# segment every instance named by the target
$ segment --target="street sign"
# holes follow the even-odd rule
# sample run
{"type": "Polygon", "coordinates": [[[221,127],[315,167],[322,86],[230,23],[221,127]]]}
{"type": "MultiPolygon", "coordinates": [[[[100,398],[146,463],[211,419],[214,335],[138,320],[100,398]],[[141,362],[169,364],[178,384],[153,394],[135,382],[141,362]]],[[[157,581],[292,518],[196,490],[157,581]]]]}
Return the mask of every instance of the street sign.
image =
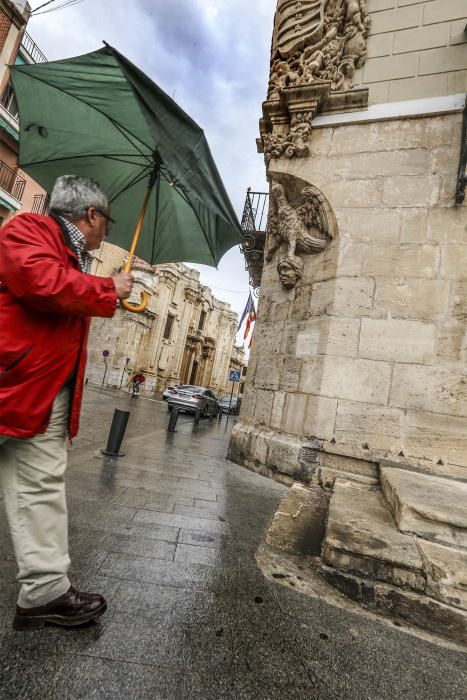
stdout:
{"type": "Polygon", "coordinates": [[[103,353],[102,352],[104,358],[107,358],[109,356],[110,352],[108,350],[104,350],[103,353]]]}
{"type": "Polygon", "coordinates": [[[240,382],[241,375],[241,371],[239,370],[230,370],[229,373],[229,381],[232,382],[240,382]]]}

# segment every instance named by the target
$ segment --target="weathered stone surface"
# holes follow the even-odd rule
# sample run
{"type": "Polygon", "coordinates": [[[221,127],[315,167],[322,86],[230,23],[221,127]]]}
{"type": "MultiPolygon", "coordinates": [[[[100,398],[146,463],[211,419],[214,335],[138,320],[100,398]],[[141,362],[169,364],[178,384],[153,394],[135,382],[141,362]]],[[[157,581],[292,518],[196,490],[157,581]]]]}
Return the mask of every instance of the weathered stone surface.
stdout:
{"type": "Polygon", "coordinates": [[[387,449],[398,453],[401,446],[402,411],[383,406],[375,406],[361,403],[339,400],[336,418],[335,433],[336,439],[348,443],[368,444],[369,448],[387,449]]]}
{"type": "Polygon", "coordinates": [[[448,606],[425,595],[418,595],[410,591],[399,589],[377,582],[374,590],[376,610],[383,614],[390,615],[444,637],[463,644],[467,644],[467,615],[464,611],[448,606]]]}
{"type": "Polygon", "coordinates": [[[400,225],[400,212],[393,209],[377,209],[369,211],[366,209],[347,209],[338,213],[338,221],[341,238],[348,236],[353,243],[358,242],[368,243],[379,242],[395,243],[399,241],[400,225]]]}
{"type": "Polygon", "coordinates": [[[427,594],[449,605],[467,610],[467,550],[444,546],[420,539],[417,544],[422,557],[424,573],[427,581],[426,590],[427,594]]]}
{"type": "Polygon", "coordinates": [[[424,539],[457,546],[467,547],[467,483],[452,480],[389,467],[381,466],[381,483],[384,495],[392,511],[398,527],[402,532],[413,533],[424,539]]]}
{"type": "MultiPolygon", "coordinates": [[[[463,244],[467,244],[467,223],[465,213],[465,209],[461,207],[450,207],[448,208],[435,208],[431,210],[429,218],[429,228],[430,240],[435,243],[463,244]]],[[[452,172],[452,161],[451,168],[450,172],[452,172]]]]}
{"type": "Polygon", "coordinates": [[[361,324],[359,351],[359,357],[378,360],[395,361],[402,363],[431,363],[435,352],[436,332],[435,325],[418,321],[385,319],[381,320],[367,319],[363,318],[361,324]]]}
{"type": "Polygon", "coordinates": [[[393,519],[380,491],[368,486],[358,485],[354,482],[336,479],[331,499],[323,553],[324,561],[335,568],[364,576],[368,576],[398,585],[410,587],[417,590],[424,590],[425,582],[421,572],[422,562],[413,537],[400,533],[395,526],[393,519]]]}
{"type": "Polygon", "coordinates": [[[308,397],[306,394],[289,393],[287,396],[283,417],[283,431],[296,435],[303,435],[303,430],[308,397]]]}
{"type": "Polygon", "coordinates": [[[358,401],[371,404],[386,404],[390,381],[391,369],[390,365],[386,363],[368,360],[339,357],[319,357],[303,361],[300,392],[358,401]]]}
{"type": "Polygon", "coordinates": [[[270,425],[270,421],[274,397],[274,392],[271,390],[257,390],[256,395],[255,413],[254,415],[255,423],[266,425],[270,425]]]}
{"type": "MultiPolygon", "coordinates": [[[[467,454],[467,437],[465,429],[467,419],[453,416],[425,412],[409,411],[407,415],[407,432],[405,448],[408,457],[418,457],[423,456],[438,463],[440,459],[444,462],[449,462],[460,465],[465,464],[465,458],[467,454]]],[[[464,466],[464,478],[467,478],[467,470],[464,466]]],[[[442,465],[439,469],[443,469],[442,465]]]]}
{"type": "Polygon", "coordinates": [[[467,272],[466,268],[467,262],[467,245],[446,245],[444,251],[441,271],[442,277],[448,279],[463,280],[467,280],[467,272]]]}
{"type": "Polygon", "coordinates": [[[452,313],[453,317],[461,321],[467,320],[467,281],[462,282],[457,282],[452,285],[452,313]]]}
{"type": "Polygon", "coordinates": [[[274,393],[274,400],[272,409],[270,422],[271,428],[280,429],[282,425],[282,417],[285,404],[286,394],[284,391],[279,391],[274,393]]]}
{"type": "Polygon", "coordinates": [[[411,277],[432,278],[436,276],[439,262],[439,247],[430,245],[418,246],[411,245],[403,246],[382,245],[375,247],[369,247],[368,253],[363,262],[361,274],[388,277],[411,277]]]}
{"type": "Polygon", "coordinates": [[[390,398],[390,405],[397,407],[408,409],[424,410],[428,409],[432,412],[443,414],[467,416],[467,375],[458,369],[440,368],[432,366],[412,365],[395,365],[390,398]]]}
{"type": "Polygon", "coordinates": [[[438,203],[439,199],[441,183],[441,179],[439,175],[425,176],[408,176],[401,175],[386,178],[384,183],[383,200],[383,205],[391,207],[417,207],[434,206],[438,203]]]}
{"type": "Polygon", "coordinates": [[[280,380],[280,388],[288,392],[296,392],[298,389],[300,377],[301,365],[301,359],[298,357],[290,356],[286,356],[283,362],[280,380]]]}
{"type": "Polygon", "coordinates": [[[426,242],[427,231],[428,209],[417,208],[413,209],[404,210],[402,216],[401,239],[401,243],[406,244],[418,244],[426,242]]]}
{"type": "Polygon", "coordinates": [[[274,472],[279,472],[291,477],[298,476],[300,470],[299,459],[299,455],[301,443],[299,439],[279,433],[272,435],[269,444],[269,448],[266,466],[274,472]]]}
{"type": "Polygon", "coordinates": [[[337,400],[319,396],[309,395],[307,405],[303,428],[305,437],[313,437],[323,439],[332,439],[335,431],[335,419],[337,408],[337,400]]]}
{"type": "Polygon", "coordinates": [[[234,426],[229,444],[228,457],[232,462],[239,464],[244,464],[248,458],[251,444],[251,437],[255,426],[247,424],[242,421],[240,421],[234,426]]]}
{"type": "Polygon", "coordinates": [[[319,487],[308,488],[295,483],[282,500],[267,531],[265,539],[267,544],[289,552],[293,554],[299,554],[320,555],[325,526],[330,494],[319,487]]]}
{"type": "Polygon", "coordinates": [[[271,356],[258,364],[255,376],[255,386],[260,389],[278,390],[279,386],[280,378],[283,361],[281,357],[271,356]]]}
{"type": "Polygon", "coordinates": [[[296,353],[297,357],[303,358],[308,356],[312,357],[319,354],[353,356],[357,354],[360,325],[360,320],[347,319],[321,318],[315,320],[311,320],[301,324],[297,331],[296,353]]]}
{"type": "Polygon", "coordinates": [[[351,480],[355,477],[364,477],[372,481],[378,481],[377,464],[343,455],[335,454],[323,451],[318,451],[316,458],[316,466],[322,468],[335,471],[336,476],[347,480],[351,480]]]}
{"type": "Polygon", "coordinates": [[[447,360],[456,362],[461,359],[461,355],[465,340],[465,323],[453,321],[449,323],[442,323],[438,325],[438,333],[437,356],[440,361],[447,360]]]}
{"type": "Polygon", "coordinates": [[[450,286],[448,281],[441,280],[400,278],[390,278],[378,277],[376,281],[376,288],[373,315],[395,318],[405,318],[423,320],[436,320],[445,316],[449,300],[450,286]]]}

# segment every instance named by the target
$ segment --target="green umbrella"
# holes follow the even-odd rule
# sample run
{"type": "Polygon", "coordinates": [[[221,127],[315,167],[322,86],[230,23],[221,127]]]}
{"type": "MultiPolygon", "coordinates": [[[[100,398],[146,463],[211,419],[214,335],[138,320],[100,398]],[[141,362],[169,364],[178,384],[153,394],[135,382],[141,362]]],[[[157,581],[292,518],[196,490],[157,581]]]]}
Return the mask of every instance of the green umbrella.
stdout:
{"type": "Polygon", "coordinates": [[[138,255],[152,264],[172,262],[195,262],[216,266],[225,252],[241,242],[240,227],[201,128],[170,98],[142,72],[111,46],[106,45],[102,49],[79,57],[35,65],[12,66],[12,78],[19,109],[20,125],[20,166],[48,192],[58,176],[72,173],[96,178],[108,194],[116,222],[109,237],[110,242],[130,250],[129,269],[139,234],[138,255]],[[131,248],[132,236],[138,221],[137,230],[131,248]]]}

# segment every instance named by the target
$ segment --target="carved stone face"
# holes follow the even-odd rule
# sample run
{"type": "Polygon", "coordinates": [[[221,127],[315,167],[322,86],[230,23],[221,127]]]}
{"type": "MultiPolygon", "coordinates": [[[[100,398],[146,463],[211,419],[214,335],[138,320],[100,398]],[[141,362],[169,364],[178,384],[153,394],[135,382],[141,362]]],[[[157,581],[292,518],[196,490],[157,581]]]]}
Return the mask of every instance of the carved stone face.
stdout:
{"type": "Polygon", "coordinates": [[[288,255],[280,260],[277,266],[280,280],[284,288],[290,289],[295,287],[302,277],[304,264],[302,259],[294,255],[288,255]]]}

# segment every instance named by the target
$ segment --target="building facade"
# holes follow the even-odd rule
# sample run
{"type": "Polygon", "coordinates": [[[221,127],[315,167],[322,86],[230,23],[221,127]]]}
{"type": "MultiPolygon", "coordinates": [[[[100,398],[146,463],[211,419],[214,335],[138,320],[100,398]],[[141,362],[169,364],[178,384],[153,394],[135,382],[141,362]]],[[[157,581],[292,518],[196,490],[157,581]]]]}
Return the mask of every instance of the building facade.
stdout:
{"type": "Polygon", "coordinates": [[[16,214],[24,212],[45,213],[47,209],[47,195],[40,186],[18,167],[19,137],[18,109],[9,78],[9,65],[13,64],[36,63],[46,61],[45,57],[31,38],[25,31],[31,11],[29,4],[23,0],[0,0],[0,204],[0,225],[16,214]]]}
{"type": "MultiPolygon", "coordinates": [[[[209,288],[200,283],[198,272],[180,263],[151,266],[137,259],[133,268],[135,284],[131,300],[139,300],[141,290],[149,293],[149,302],[146,311],[141,314],[131,313],[119,307],[113,319],[93,319],[88,347],[87,377],[90,382],[111,387],[129,388],[134,372],[142,372],[146,379],[141,392],[147,396],[160,395],[167,386],[186,383],[209,387],[218,395],[228,391],[228,369],[241,369],[245,363],[244,351],[234,346],[238,318],[229,305],[216,299],[209,288]],[[104,350],[110,353],[105,361],[103,354],[104,350]]],[[[108,276],[121,269],[128,253],[111,244],[105,242],[94,258],[92,274],[108,276]]]]}
{"type": "MultiPolygon", "coordinates": [[[[387,611],[398,596],[411,611],[425,609],[456,618],[457,632],[466,640],[467,521],[465,481],[467,476],[466,306],[467,212],[465,203],[467,54],[467,10],[463,0],[428,0],[424,2],[330,0],[307,3],[278,2],[273,39],[270,82],[260,125],[259,150],[264,153],[270,185],[270,211],[258,314],[240,420],[234,429],[230,449],[231,459],[288,484],[305,483],[319,501],[321,572],[364,604],[387,611]],[[390,531],[407,546],[408,557],[396,555],[385,535],[390,531]],[[363,542],[365,529],[373,530],[374,544],[363,542]],[[367,604],[362,581],[370,579],[367,604]]],[[[428,612],[416,624],[430,625],[428,612]]]]}

